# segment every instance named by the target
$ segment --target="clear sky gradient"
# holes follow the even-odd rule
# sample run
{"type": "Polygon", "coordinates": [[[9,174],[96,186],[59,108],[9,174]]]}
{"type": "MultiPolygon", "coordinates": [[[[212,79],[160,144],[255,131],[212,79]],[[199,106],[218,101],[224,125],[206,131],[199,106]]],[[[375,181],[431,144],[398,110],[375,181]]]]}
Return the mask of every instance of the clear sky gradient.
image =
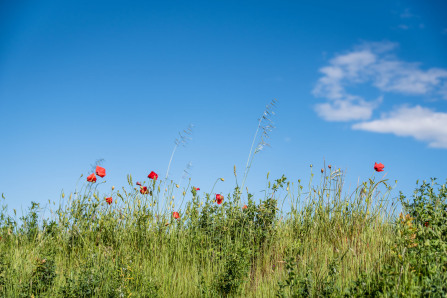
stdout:
{"type": "Polygon", "coordinates": [[[436,177],[444,183],[447,176],[447,1],[158,1],[43,1],[1,1],[0,9],[0,193],[4,193],[9,209],[27,209],[32,200],[44,204],[50,200],[58,202],[61,191],[74,191],[79,176],[83,173],[82,184],[97,159],[103,158],[107,183],[99,188],[106,193],[111,185],[124,186],[129,172],[136,180],[144,180],[152,170],[164,178],[177,133],[194,123],[193,139],[175,153],[169,177],[184,186],[186,182],[182,178],[186,164],[193,184],[208,192],[218,177],[225,179],[214,190],[227,194],[234,187],[233,164],[242,176],[257,122],[267,104],[275,97],[278,101],[273,120],[276,127],[270,134],[270,146],[256,156],[246,185],[258,198],[264,188],[267,171],[274,180],[284,174],[292,181],[308,181],[312,163],[317,177],[324,162],[346,171],[346,187],[353,190],[358,183],[372,177],[399,180],[392,196],[397,197],[399,189],[411,196],[416,181],[436,177]],[[385,171],[379,174],[373,171],[374,162],[384,163],[385,171]]]}

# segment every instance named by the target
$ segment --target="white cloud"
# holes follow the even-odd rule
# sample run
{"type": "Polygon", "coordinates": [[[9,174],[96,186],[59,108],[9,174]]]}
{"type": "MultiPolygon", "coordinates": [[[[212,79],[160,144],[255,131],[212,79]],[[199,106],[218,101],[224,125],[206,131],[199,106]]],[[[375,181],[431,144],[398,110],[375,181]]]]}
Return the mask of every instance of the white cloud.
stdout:
{"type": "Polygon", "coordinates": [[[447,113],[436,112],[418,105],[414,107],[402,107],[388,114],[383,115],[381,119],[354,124],[352,128],[356,130],[362,130],[380,133],[391,133],[398,136],[414,137],[416,140],[428,142],[430,147],[441,148],[447,148],[447,113]]]}
{"type": "Polygon", "coordinates": [[[421,63],[404,61],[398,58],[393,54],[398,44],[387,42],[363,43],[347,53],[337,55],[325,66],[320,69],[321,76],[312,92],[315,97],[323,98],[323,102],[315,105],[315,111],[321,118],[327,121],[355,121],[360,122],[352,125],[352,129],[381,133],[389,133],[399,136],[411,137],[417,140],[427,142],[430,147],[447,148],[447,113],[436,111],[417,105],[412,107],[404,106],[396,109],[391,112],[383,114],[381,118],[371,120],[375,110],[379,107],[387,93],[411,96],[417,100],[421,96],[430,96],[430,99],[442,98],[447,100],[447,69],[437,68],[422,68],[421,63]],[[367,99],[350,91],[350,88],[360,84],[374,88],[383,94],[377,100],[367,99]]]}
{"type": "Polygon", "coordinates": [[[426,71],[420,69],[418,63],[409,63],[397,60],[384,60],[371,67],[376,75],[372,78],[374,86],[383,91],[394,92],[411,95],[422,95],[427,94],[440,87],[441,87],[441,81],[446,81],[447,77],[447,70],[436,68],[431,68],[426,71]]]}
{"type": "Polygon", "coordinates": [[[375,43],[364,43],[348,53],[339,55],[329,61],[328,65],[323,67],[319,70],[322,75],[312,92],[314,96],[326,99],[325,103],[316,104],[315,109],[319,116],[328,121],[342,121],[365,120],[371,118],[373,112],[379,105],[377,101],[373,102],[365,99],[361,96],[349,93],[346,89],[360,83],[366,83],[384,93],[390,92],[408,95],[440,95],[447,100],[447,70],[438,68],[430,68],[425,70],[420,67],[420,63],[411,63],[400,60],[393,55],[392,51],[397,47],[397,43],[383,42],[375,43]]]}
{"type": "Polygon", "coordinates": [[[341,121],[362,120],[366,120],[370,118],[373,110],[377,103],[381,101],[380,99],[375,103],[367,102],[360,98],[352,98],[349,100],[336,100],[329,103],[318,104],[316,107],[316,111],[320,117],[327,121],[341,121]]]}

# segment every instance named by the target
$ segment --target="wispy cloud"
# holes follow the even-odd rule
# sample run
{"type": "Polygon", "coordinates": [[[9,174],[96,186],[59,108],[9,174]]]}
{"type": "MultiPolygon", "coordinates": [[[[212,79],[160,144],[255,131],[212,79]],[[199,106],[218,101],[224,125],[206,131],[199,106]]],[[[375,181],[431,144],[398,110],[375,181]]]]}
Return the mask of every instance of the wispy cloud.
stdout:
{"type": "Polygon", "coordinates": [[[415,17],[419,17],[418,16],[412,13],[411,13],[409,8],[406,8],[403,13],[400,14],[400,16],[402,19],[406,19],[415,17]]]}
{"type": "Polygon", "coordinates": [[[430,147],[441,148],[447,148],[447,113],[436,112],[430,109],[418,105],[414,107],[401,107],[391,113],[383,115],[380,119],[371,121],[354,124],[351,128],[358,130],[362,130],[380,133],[391,133],[398,136],[414,137],[416,140],[428,142],[430,147]]]}
{"type": "Polygon", "coordinates": [[[407,30],[416,28],[423,29],[425,28],[425,24],[421,23],[421,18],[420,16],[415,14],[408,8],[403,11],[403,12],[399,14],[401,20],[399,25],[398,26],[393,28],[394,29],[407,30]]]}
{"type": "Polygon", "coordinates": [[[413,108],[406,106],[398,108],[376,120],[369,121],[373,116],[374,111],[381,105],[388,93],[417,97],[424,96],[447,99],[447,69],[433,68],[423,69],[420,63],[403,61],[395,56],[394,52],[398,45],[390,42],[380,42],[378,43],[365,43],[346,53],[340,54],[331,59],[327,65],[319,69],[321,76],[312,92],[314,96],[324,99],[324,102],[316,105],[315,110],[320,117],[327,121],[363,121],[352,126],[353,129],[384,133],[392,133],[399,136],[411,136],[418,140],[425,141],[432,147],[447,148],[447,113],[441,113],[417,105],[413,108]],[[378,98],[366,98],[348,91],[352,87],[361,84],[377,89],[383,95],[378,98]]]}
{"type": "Polygon", "coordinates": [[[383,93],[388,92],[410,95],[437,95],[447,99],[447,70],[439,68],[430,68],[426,70],[421,69],[420,63],[411,63],[400,60],[391,53],[398,45],[394,43],[384,42],[380,43],[365,43],[348,53],[339,55],[329,61],[329,65],[323,67],[319,70],[323,75],[318,81],[312,92],[314,96],[326,99],[326,103],[317,104],[315,108],[318,114],[327,121],[345,121],[369,119],[372,115],[373,110],[379,106],[380,100],[368,100],[359,95],[349,93],[346,88],[355,86],[360,83],[368,83],[383,93]]]}

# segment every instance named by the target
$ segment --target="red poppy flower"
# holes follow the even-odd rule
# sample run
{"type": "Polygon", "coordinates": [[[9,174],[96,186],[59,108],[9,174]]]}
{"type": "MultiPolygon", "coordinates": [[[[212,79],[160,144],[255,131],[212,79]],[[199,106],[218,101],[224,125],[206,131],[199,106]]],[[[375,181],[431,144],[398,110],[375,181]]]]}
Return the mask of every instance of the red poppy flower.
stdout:
{"type": "Polygon", "coordinates": [[[375,163],[374,168],[377,172],[379,172],[383,171],[384,167],[385,166],[381,163],[375,163]]]}
{"type": "Polygon", "coordinates": [[[173,217],[176,219],[178,219],[180,216],[178,212],[173,212],[173,217]]]}
{"type": "Polygon", "coordinates": [[[109,197],[105,199],[106,201],[109,205],[112,204],[112,200],[113,202],[112,197],[109,197]]]}
{"type": "Polygon", "coordinates": [[[194,187],[192,188],[196,191],[199,191],[201,189],[199,188],[194,187]]]}
{"type": "Polygon", "coordinates": [[[423,224],[427,227],[429,226],[429,222],[427,221],[423,224]]]}
{"type": "Polygon", "coordinates": [[[158,174],[154,173],[156,172],[151,171],[151,172],[148,176],[148,178],[156,180],[158,179],[158,174]]]}
{"type": "Polygon", "coordinates": [[[106,170],[103,168],[99,166],[96,166],[96,174],[101,177],[105,177],[106,173],[106,170]]]}
{"type": "Polygon", "coordinates": [[[216,194],[216,200],[217,204],[221,204],[223,202],[224,196],[223,196],[220,194],[216,194]]]}
{"type": "Polygon", "coordinates": [[[96,174],[92,174],[88,176],[87,179],[88,182],[92,182],[95,183],[97,179],[95,175],[96,174]]]}
{"type": "Polygon", "coordinates": [[[143,194],[148,194],[149,192],[146,186],[141,186],[140,189],[140,193],[143,194]]]}
{"type": "Polygon", "coordinates": [[[241,208],[244,210],[244,209],[248,209],[248,207],[249,206],[245,205],[241,208]]]}
{"type": "Polygon", "coordinates": [[[136,182],[136,186],[137,185],[141,186],[141,183],[140,182],[136,182]]]}

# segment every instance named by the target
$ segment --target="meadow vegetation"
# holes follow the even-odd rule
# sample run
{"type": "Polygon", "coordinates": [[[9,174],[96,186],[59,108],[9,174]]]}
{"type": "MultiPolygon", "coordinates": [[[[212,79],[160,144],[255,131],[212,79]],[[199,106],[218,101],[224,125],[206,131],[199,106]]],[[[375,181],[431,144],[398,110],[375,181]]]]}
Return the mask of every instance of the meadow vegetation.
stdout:
{"type": "Polygon", "coordinates": [[[104,195],[98,194],[97,185],[90,183],[64,200],[50,219],[39,220],[39,205],[33,202],[27,214],[18,220],[8,214],[4,205],[0,225],[0,292],[2,296],[45,297],[59,296],[70,297],[94,296],[123,297],[133,296],[152,297],[171,297],[179,295],[189,297],[249,296],[255,297],[348,296],[444,296],[447,292],[447,253],[446,204],[447,192],[445,184],[437,188],[435,181],[421,184],[411,201],[402,196],[398,198],[404,210],[399,216],[394,216],[394,205],[388,197],[390,188],[384,180],[376,182],[372,179],[361,185],[350,196],[342,193],[343,176],[340,170],[322,172],[320,182],[315,185],[310,184],[306,193],[300,182],[295,184],[282,177],[271,182],[263,198],[256,198],[247,192],[244,207],[240,189],[236,186],[233,193],[225,195],[222,203],[218,204],[214,195],[190,187],[185,208],[174,219],[170,193],[177,189],[174,183],[161,190],[161,182],[149,181],[148,193],[142,194],[129,175],[129,187],[104,195]],[[291,211],[285,214],[277,208],[285,199],[291,202],[291,211]],[[105,197],[114,197],[110,205],[105,197]]]}
{"type": "MultiPolygon", "coordinates": [[[[444,297],[447,293],[447,193],[446,184],[438,185],[435,179],[418,185],[412,198],[407,198],[401,194],[396,198],[390,198],[391,187],[387,180],[371,178],[349,193],[344,189],[343,172],[330,166],[317,171],[311,166],[311,180],[305,184],[300,181],[290,181],[284,176],[271,180],[267,173],[267,186],[261,197],[251,194],[244,186],[248,168],[239,186],[235,167],[235,185],[232,193],[224,194],[203,191],[191,185],[180,187],[174,181],[158,178],[157,173],[151,172],[148,181],[135,182],[129,174],[127,186],[119,188],[105,185],[108,190],[100,192],[95,175],[90,175],[80,189],[62,196],[50,218],[42,218],[40,205],[33,202],[26,214],[20,217],[10,215],[4,203],[0,218],[0,296],[5,297],[282,297],[308,297],[421,296],[444,297]],[[174,196],[180,197],[182,204],[176,206],[174,196]]],[[[98,166],[95,172],[102,178],[105,170],[98,166]]],[[[249,154],[248,169],[253,158],[249,154]]],[[[215,183],[222,183],[223,179],[217,178],[215,183]]],[[[262,120],[258,127],[263,132],[262,120]]]]}

